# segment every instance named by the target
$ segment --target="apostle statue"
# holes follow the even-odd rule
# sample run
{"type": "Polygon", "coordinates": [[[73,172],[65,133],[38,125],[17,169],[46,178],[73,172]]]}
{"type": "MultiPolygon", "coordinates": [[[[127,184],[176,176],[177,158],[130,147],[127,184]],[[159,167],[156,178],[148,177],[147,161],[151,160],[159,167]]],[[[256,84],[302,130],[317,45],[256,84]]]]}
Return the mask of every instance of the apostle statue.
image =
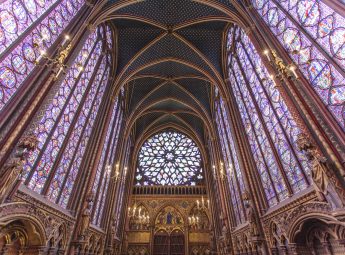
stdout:
{"type": "Polygon", "coordinates": [[[92,192],[88,194],[86,198],[83,209],[82,208],[81,222],[78,235],[79,237],[79,239],[84,240],[87,232],[87,230],[90,224],[91,218],[91,213],[92,205],[94,198],[93,194],[92,192]]]}
{"type": "Polygon", "coordinates": [[[30,134],[22,137],[17,145],[16,150],[13,157],[8,160],[2,168],[0,172],[0,203],[5,202],[6,198],[13,188],[18,178],[22,174],[23,166],[31,151],[33,151],[37,148],[38,140],[36,136],[32,134],[30,134]]]}
{"type": "Polygon", "coordinates": [[[326,201],[326,197],[328,193],[329,179],[328,174],[327,176],[329,170],[326,163],[326,158],[321,155],[318,151],[316,147],[308,136],[302,133],[298,135],[297,145],[299,150],[304,152],[311,164],[312,169],[311,170],[311,175],[316,192],[320,201],[326,201]]]}
{"type": "Polygon", "coordinates": [[[250,233],[252,237],[257,237],[260,235],[259,231],[256,217],[252,202],[247,191],[246,190],[243,194],[243,199],[247,217],[249,224],[250,229],[250,233]]]}

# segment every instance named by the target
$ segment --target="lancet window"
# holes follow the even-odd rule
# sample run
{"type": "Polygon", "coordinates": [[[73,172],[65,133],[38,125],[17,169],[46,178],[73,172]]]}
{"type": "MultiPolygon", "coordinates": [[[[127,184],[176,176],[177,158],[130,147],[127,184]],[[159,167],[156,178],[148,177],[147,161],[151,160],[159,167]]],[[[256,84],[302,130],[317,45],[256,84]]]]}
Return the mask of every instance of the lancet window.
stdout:
{"type": "Polygon", "coordinates": [[[245,212],[244,205],[242,200],[242,196],[245,192],[245,188],[241,169],[239,163],[239,159],[237,155],[237,151],[233,137],[230,127],[230,120],[225,110],[224,101],[220,95],[216,103],[216,120],[218,133],[220,140],[221,147],[224,160],[223,165],[225,171],[227,176],[230,188],[230,191],[232,195],[231,200],[236,222],[236,224],[240,224],[245,222],[245,212]]]}
{"type": "Polygon", "coordinates": [[[101,223],[102,216],[105,204],[107,191],[109,186],[110,179],[114,177],[112,172],[114,167],[116,168],[116,154],[119,137],[123,116],[123,110],[121,98],[123,98],[122,92],[120,97],[116,98],[115,105],[112,111],[111,119],[108,127],[104,144],[102,150],[100,161],[99,161],[95,179],[92,190],[95,195],[95,199],[92,213],[93,223],[94,224],[99,226],[101,223]]]}
{"type": "Polygon", "coordinates": [[[334,118],[343,130],[345,130],[345,18],[339,14],[321,0],[306,0],[300,1],[286,0],[282,1],[272,0],[255,0],[253,3],[254,7],[276,37],[281,43],[292,59],[304,75],[313,89],[320,98],[322,102],[332,114],[334,118]]]}
{"type": "Polygon", "coordinates": [[[58,204],[66,208],[82,164],[82,160],[90,139],[98,112],[108,84],[110,69],[110,63],[111,59],[109,50],[112,46],[106,46],[106,31],[103,25],[89,35],[61,83],[57,83],[45,100],[41,108],[36,115],[31,126],[30,131],[38,137],[39,142],[38,147],[30,156],[25,165],[23,177],[25,178],[25,184],[31,189],[45,196],[53,202],[58,204]],[[83,66],[82,72],[79,65],[83,66]]]}
{"type": "Polygon", "coordinates": [[[308,175],[310,171],[310,167],[305,157],[296,147],[296,140],[300,130],[292,117],[290,112],[274,82],[263,64],[259,55],[247,35],[238,26],[233,26],[228,33],[228,72],[230,85],[234,93],[238,107],[256,165],[258,175],[260,176],[262,185],[268,204],[272,206],[292,195],[306,188],[309,184],[308,175]]]}
{"type": "Polygon", "coordinates": [[[39,57],[42,51],[49,52],[51,47],[62,34],[82,7],[85,1],[81,0],[65,0],[61,1],[51,0],[43,0],[39,1],[29,0],[22,1],[14,0],[6,0],[1,2],[0,11],[0,107],[0,112],[15,94],[23,85],[35,68],[35,62],[39,57]]]}

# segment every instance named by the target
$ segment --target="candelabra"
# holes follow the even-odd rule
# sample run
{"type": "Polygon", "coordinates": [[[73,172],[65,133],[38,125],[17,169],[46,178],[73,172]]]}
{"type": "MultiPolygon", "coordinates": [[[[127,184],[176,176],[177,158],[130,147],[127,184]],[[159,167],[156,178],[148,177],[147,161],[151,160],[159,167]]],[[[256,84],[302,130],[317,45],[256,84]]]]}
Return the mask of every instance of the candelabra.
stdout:
{"type": "Polygon", "coordinates": [[[130,207],[128,207],[128,217],[130,220],[132,222],[140,229],[144,227],[149,225],[150,221],[150,217],[148,213],[148,212],[143,211],[143,207],[141,206],[138,207],[135,201],[134,204],[132,208],[130,207]]]}
{"type": "Polygon", "coordinates": [[[196,201],[197,205],[197,210],[202,211],[208,210],[210,206],[210,202],[208,198],[207,201],[207,202],[206,204],[204,198],[202,195],[201,201],[201,205],[199,200],[196,201]]]}
{"type": "Polygon", "coordinates": [[[120,181],[124,181],[127,173],[127,167],[124,167],[124,172],[122,176],[121,177],[119,169],[119,165],[118,162],[115,166],[115,172],[113,176],[111,176],[111,171],[112,167],[109,163],[106,167],[107,176],[109,176],[109,178],[114,180],[115,182],[120,181]]]}
{"type": "MultiPolygon", "coordinates": [[[[212,168],[213,168],[213,171],[214,179],[218,180],[217,179],[223,180],[226,179],[227,175],[224,170],[224,166],[223,162],[220,162],[220,166],[219,173],[217,173],[216,168],[216,167],[214,164],[212,168]]],[[[232,166],[230,163],[230,171],[232,171],[232,166]]]]}
{"type": "MultiPolygon", "coordinates": [[[[296,72],[296,66],[293,64],[286,65],[283,60],[279,57],[276,51],[272,49],[267,49],[263,52],[265,56],[266,56],[272,67],[276,69],[280,75],[281,75],[288,78],[293,78],[297,79],[299,78],[296,72]]],[[[274,76],[272,75],[270,75],[270,77],[273,81],[274,83],[274,76]]],[[[298,51],[295,51],[294,54],[298,54],[298,51]]]]}
{"type": "Polygon", "coordinates": [[[188,222],[190,227],[194,227],[194,228],[198,226],[199,222],[199,217],[194,215],[193,216],[189,216],[188,218],[188,222]]]}
{"type": "MultiPolygon", "coordinates": [[[[35,60],[35,65],[41,65],[40,63],[42,59],[44,59],[48,61],[43,65],[52,66],[57,66],[58,70],[55,75],[54,80],[58,80],[57,79],[61,73],[65,74],[67,69],[71,67],[64,63],[66,59],[70,53],[72,46],[70,42],[70,36],[66,34],[62,43],[59,47],[58,52],[55,57],[49,57],[47,53],[45,45],[45,41],[48,39],[46,35],[42,34],[39,38],[33,45],[36,50],[40,53],[39,57],[35,60]]],[[[77,62],[76,66],[78,70],[78,74],[74,77],[77,77],[83,72],[84,68],[81,62],[77,62]]],[[[83,54],[82,57],[83,57],[82,61],[86,59],[87,55],[88,54],[83,54]]]]}

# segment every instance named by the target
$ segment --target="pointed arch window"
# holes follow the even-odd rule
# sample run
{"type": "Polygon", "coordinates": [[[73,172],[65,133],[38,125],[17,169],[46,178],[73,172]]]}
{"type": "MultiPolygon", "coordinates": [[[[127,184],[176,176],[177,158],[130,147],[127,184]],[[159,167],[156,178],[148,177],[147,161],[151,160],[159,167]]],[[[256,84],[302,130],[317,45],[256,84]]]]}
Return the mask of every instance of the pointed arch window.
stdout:
{"type": "Polygon", "coordinates": [[[242,199],[242,195],[245,191],[245,188],[241,169],[239,164],[239,160],[237,156],[237,150],[234,142],[232,133],[230,129],[230,120],[227,115],[222,97],[219,96],[219,99],[216,103],[216,112],[215,114],[218,133],[220,140],[221,147],[224,161],[224,166],[226,169],[227,176],[230,188],[230,191],[232,195],[231,200],[236,222],[237,225],[245,222],[245,212],[244,205],[242,199]]]}
{"type": "Polygon", "coordinates": [[[117,145],[122,122],[123,114],[123,110],[121,106],[121,97],[123,97],[122,91],[120,96],[116,98],[115,105],[112,111],[111,118],[106,135],[105,141],[103,145],[101,157],[98,166],[94,183],[92,190],[95,195],[95,200],[92,209],[92,220],[93,224],[100,226],[107,193],[111,172],[106,168],[115,166],[117,145]]]}
{"type": "Polygon", "coordinates": [[[153,136],[146,141],[141,148],[138,155],[136,182],[137,185],[197,185],[203,178],[203,172],[200,151],[196,144],[187,136],[181,133],[173,131],[164,131],[153,136]]]}
{"type": "Polygon", "coordinates": [[[54,43],[76,15],[84,4],[84,0],[65,0],[61,1],[51,0],[44,0],[40,1],[28,0],[23,1],[13,0],[4,0],[0,6],[0,111],[4,108],[34,69],[36,60],[40,54],[34,45],[39,43],[41,49],[49,50],[54,43]]]}
{"type": "Polygon", "coordinates": [[[281,43],[292,59],[296,63],[323,103],[326,106],[342,129],[345,130],[345,18],[320,0],[306,0],[298,1],[286,0],[282,1],[272,0],[253,0],[254,7],[276,37],[281,43]]]}
{"type": "Polygon", "coordinates": [[[102,54],[106,40],[105,31],[101,25],[96,31],[90,34],[64,79],[60,84],[56,84],[48,96],[33,120],[31,131],[38,137],[39,141],[38,147],[29,157],[24,167],[25,184],[31,189],[46,196],[52,201],[64,207],[66,207],[82,161],[85,152],[91,135],[96,118],[108,81],[110,64],[108,60],[107,54],[102,54]],[[83,64],[84,70],[81,74],[77,65],[83,64]]]}
{"type": "Polygon", "coordinates": [[[309,184],[308,177],[310,168],[304,155],[300,153],[296,146],[296,140],[300,130],[293,119],[279,92],[263,64],[259,55],[250,41],[247,35],[237,26],[233,26],[228,33],[228,38],[231,38],[232,44],[228,52],[228,73],[231,86],[235,96],[245,130],[253,155],[258,173],[269,205],[274,205],[285,199],[289,196],[303,190],[309,184]]]}

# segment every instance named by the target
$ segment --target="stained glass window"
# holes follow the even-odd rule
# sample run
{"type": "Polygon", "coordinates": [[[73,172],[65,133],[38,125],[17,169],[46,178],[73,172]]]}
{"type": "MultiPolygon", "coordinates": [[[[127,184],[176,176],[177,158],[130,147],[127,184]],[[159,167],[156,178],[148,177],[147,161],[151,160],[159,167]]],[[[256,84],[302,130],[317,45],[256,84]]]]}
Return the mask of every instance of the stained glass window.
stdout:
{"type": "Polygon", "coordinates": [[[245,191],[245,188],[241,169],[239,164],[239,160],[237,156],[237,151],[235,147],[235,142],[234,142],[232,133],[230,129],[230,120],[227,115],[222,97],[220,97],[216,104],[216,120],[218,133],[220,140],[221,147],[224,160],[223,166],[227,174],[231,194],[232,194],[231,200],[237,225],[245,222],[245,218],[244,211],[245,213],[244,205],[242,201],[242,195],[245,191]]]}
{"type": "Polygon", "coordinates": [[[138,157],[136,179],[137,185],[197,185],[203,178],[203,172],[200,152],[196,144],[188,137],[184,134],[172,131],[165,131],[149,138],[143,145],[140,150],[138,157]]]}
{"type": "Polygon", "coordinates": [[[229,78],[242,119],[243,123],[254,158],[256,165],[268,203],[272,206],[285,199],[289,196],[302,190],[308,185],[308,175],[310,168],[304,155],[300,152],[296,146],[296,140],[300,130],[292,117],[275,84],[268,73],[253,45],[246,34],[238,26],[233,26],[229,31],[229,35],[232,39],[232,46],[228,53],[228,68],[229,78]]]}
{"type": "Polygon", "coordinates": [[[323,1],[317,0],[304,0],[300,1],[290,0],[279,1],[275,0],[254,0],[253,4],[268,26],[285,48],[292,59],[298,66],[315,91],[332,114],[341,127],[345,130],[345,18],[329,7],[323,1]]]}
{"type": "Polygon", "coordinates": [[[70,196],[79,171],[80,166],[87,146],[108,81],[110,65],[107,54],[102,54],[104,42],[106,39],[105,31],[99,27],[96,31],[90,34],[66,75],[63,81],[55,86],[45,100],[33,121],[31,131],[36,134],[39,140],[38,148],[30,155],[24,167],[25,184],[31,189],[46,196],[52,201],[66,208],[70,196]],[[84,71],[80,73],[79,65],[84,66],[84,71]]]}
{"type": "Polygon", "coordinates": [[[120,96],[116,100],[115,105],[112,111],[111,117],[102,151],[101,157],[98,166],[95,179],[92,190],[95,195],[95,200],[92,213],[92,223],[99,226],[101,222],[105,201],[112,169],[116,163],[115,162],[115,154],[117,146],[118,139],[121,128],[123,112],[122,110],[120,96]]]}
{"type": "Polygon", "coordinates": [[[48,0],[37,1],[31,0],[24,1],[10,0],[4,0],[0,6],[0,101],[0,112],[8,102],[22,85],[28,76],[34,70],[35,66],[34,62],[39,56],[39,49],[33,45],[39,45],[40,50],[49,49],[82,7],[85,1],[81,0],[62,0],[64,1],[48,0]]]}

